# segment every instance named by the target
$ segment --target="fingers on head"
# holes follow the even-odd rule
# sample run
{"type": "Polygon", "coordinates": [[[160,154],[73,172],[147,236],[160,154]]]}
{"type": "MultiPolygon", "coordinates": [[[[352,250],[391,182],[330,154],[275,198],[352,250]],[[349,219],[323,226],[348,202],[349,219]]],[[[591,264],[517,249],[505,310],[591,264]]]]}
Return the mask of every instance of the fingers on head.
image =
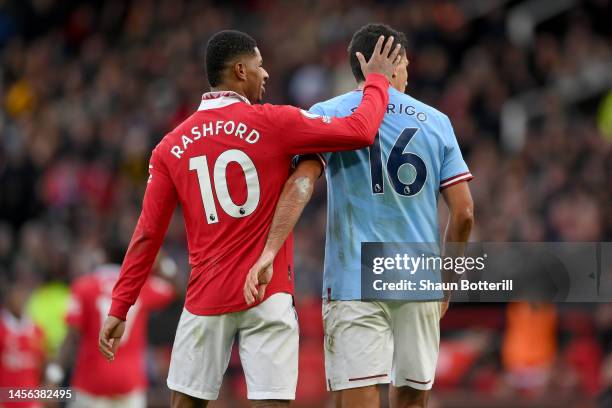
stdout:
{"type": "Polygon", "coordinates": [[[394,37],[393,36],[389,36],[385,44],[385,46],[383,52],[383,56],[385,57],[389,57],[392,47],[394,41],[394,37]]]}
{"type": "Polygon", "coordinates": [[[356,54],[357,59],[362,67],[365,66],[366,62],[364,57],[362,53],[358,52],[356,54]]]}
{"type": "Polygon", "coordinates": [[[391,54],[391,59],[392,59],[394,63],[401,61],[401,53],[400,55],[401,48],[401,44],[397,43],[394,48],[391,54]]]}
{"type": "Polygon", "coordinates": [[[372,54],[379,54],[381,51],[383,46],[384,40],[385,37],[382,34],[378,39],[374,49],[374,53],[372,54]]]}
{"type": "Polygon", "coordinates": [[[394,65],[398,65],[402,62],[403,58],[402,55],[397,55],[394,60],[393,63],[394,65]]]}

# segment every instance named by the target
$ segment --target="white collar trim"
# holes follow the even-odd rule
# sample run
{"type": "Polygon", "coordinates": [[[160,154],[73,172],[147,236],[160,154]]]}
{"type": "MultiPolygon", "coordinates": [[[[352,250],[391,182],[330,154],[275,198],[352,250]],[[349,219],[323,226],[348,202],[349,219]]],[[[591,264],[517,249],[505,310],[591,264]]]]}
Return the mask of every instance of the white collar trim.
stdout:
{"type": "Polygon", "coordinates": [[[247,98],[233,91],[216,91],[212,92],[208,92],[203,95],[201,103],[197,111],[221,108],[235,103],[242,102],[250,104],[247,98]]]}

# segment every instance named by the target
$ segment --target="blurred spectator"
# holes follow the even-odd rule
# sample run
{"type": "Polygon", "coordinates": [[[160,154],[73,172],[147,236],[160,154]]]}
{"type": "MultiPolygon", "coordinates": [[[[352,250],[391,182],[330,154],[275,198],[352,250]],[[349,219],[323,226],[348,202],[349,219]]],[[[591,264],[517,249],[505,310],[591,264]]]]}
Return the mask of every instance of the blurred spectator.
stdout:
{"type": "Polygon", "coordinates": [[[549,304],[542,304],[518,302],[509,304],[507,310],[507,322],[502,351],[503,363],[507,371],[507,378],[510,385],[517,390],[529,394],[541,394],[548,388],[557,351],[557,314],[554,306],[549,304]]]}
{"type": "MultiPolygon", "coordinates": [[[[147,382],[145,373],[146,325],[149,311],[163,307],[173,300],[175,292],[172,284],[157,276],[150,277],[143,289],[139,300],[130,311],[131,317],[128,322],[115,360],[109,363],[98,350],[98,339],[100,330],[110,307],[112,290],[120,270],[119,265],[108,264],[98,267],[93,273],[77,278],[71,288],[70,303],[66,317],[69,328],[57,361],[50,364],[47,370],[47,380],[60,386],[64,378],[64,373],[74,364],[70,386],[74,389],[75,399],[70,403],[70,407],[113,407],[144,408],[146,404],[146,388],[147,382]]],[[[158,273],[168,279],[176,280],[176,266],[168,259],[163,259],[154,266],[158,273]]]]}
{"type": "MultiPolygon", "coordinates": [[[[25,307],[31,288],[23,282],[19,281],[8,282],[4,281],[2,287],[2,306],[0,310],[0,387],[11,387],[15,389],[27,389],[36,388],[41,385],[42,374],[46,359],[43,333],[41,329],[33,323],[26,313],[25,307]]],[[[0,407],[4,406],[29,408],[40,407],[38,402],[19,402],[7,404],[0,403],[0,407]]]]}

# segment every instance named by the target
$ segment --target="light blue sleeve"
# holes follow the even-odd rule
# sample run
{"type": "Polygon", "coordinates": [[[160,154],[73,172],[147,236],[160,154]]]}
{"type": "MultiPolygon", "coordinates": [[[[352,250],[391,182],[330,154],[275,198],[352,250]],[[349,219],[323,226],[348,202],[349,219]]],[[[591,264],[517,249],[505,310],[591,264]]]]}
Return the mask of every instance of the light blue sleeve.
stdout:
{"type": "Polygon", "coordinates": [[[443,158],[440,173],[440,189],[447,187],[458,182],[470,180],[472,176],[465,161],[464,160],[450,121],[445,114],[441,119],[442,128],[443,152],[443,158]]]}

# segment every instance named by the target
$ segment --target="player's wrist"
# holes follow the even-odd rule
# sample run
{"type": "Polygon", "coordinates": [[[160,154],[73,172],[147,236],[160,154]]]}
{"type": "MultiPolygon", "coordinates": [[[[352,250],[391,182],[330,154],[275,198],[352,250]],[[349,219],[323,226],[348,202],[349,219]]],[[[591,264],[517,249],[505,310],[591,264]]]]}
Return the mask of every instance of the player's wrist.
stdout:
{"type": "Polygon", "coordinates": [[[108,314],[109,317],[114,317],[125,322],[128,311],[131,306],[129,303],[117,299],[113,299],[110,310],[108,314]]]}
{"type": "Polygon", "coordinates": [[[378,72],[372,72],[366,75],[366,85],[372,82],[379,81],[383,81],[388,84],[390,83],[389,79],[385,74],[378,72]]]}
{"type": "Polygon", "coordinates": [[[272,263],[274,260],[278,251],[278,249],[275,250],[273,247],[270,247],[266,246],[262,252],[260,259],[263,263],[272,263]]]}

